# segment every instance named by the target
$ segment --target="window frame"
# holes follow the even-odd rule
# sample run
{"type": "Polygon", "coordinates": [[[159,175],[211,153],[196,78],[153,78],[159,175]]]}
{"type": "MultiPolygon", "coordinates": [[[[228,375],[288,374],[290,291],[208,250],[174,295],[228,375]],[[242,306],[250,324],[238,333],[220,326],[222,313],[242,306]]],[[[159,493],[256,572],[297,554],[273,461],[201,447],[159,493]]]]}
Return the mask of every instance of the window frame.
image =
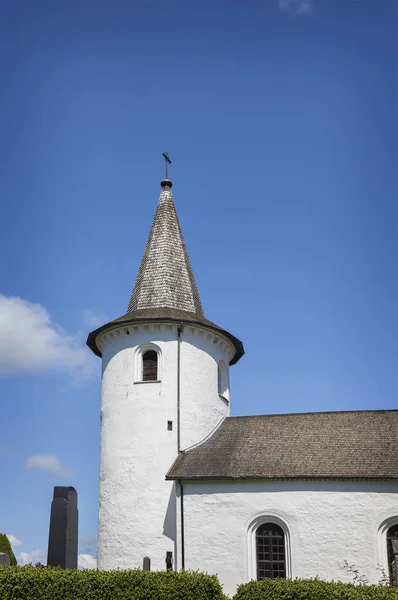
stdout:
{"type": "Polygon", "coordinates": [[[257,580],[257,554],[256,533],[259,527],[267,523],[271,523],[280,527],[284,534],[285,558],[285,579],[292,579],[292,562],[291,558],[292,554],[291,528],[286,519],[274,513],[262,513],[253,518],[249,524],[247,530],[247,568],[248,580],[257,580]]]}
{"type": "Polygon", "coordinates": [[[161,357],[162,355],[161,350],[156,344],[150,343],[146,343],[137,347],[135,351],[134,364],[134,384],[150,384],[157,383],[161,382],[161,377],[162,375],[161,370],[162,362],[161,357]],[[157,354],[157,380],[148,380],[144,381],[143,376],[143,355],[149,351],[155,351],[157,354]]]}

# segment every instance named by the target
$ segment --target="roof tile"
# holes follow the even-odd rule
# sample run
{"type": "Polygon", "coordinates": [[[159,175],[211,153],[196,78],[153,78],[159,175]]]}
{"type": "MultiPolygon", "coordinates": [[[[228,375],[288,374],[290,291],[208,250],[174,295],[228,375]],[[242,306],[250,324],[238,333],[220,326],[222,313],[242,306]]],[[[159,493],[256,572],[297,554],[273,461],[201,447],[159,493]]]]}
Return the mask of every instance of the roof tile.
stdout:
{"type": "Polygon", "coordinates": [[[128,313],[138,310],[163,307],[172,308],[188,311],[203,316],[203,311],[198,291],[173,200],[171,189],[167,186],[162,189],[155,215],[128,308],[128,313]]]}
{"type": "Polygon", "coordinates": [[[251,416],[226,418],[214,434],[200,445],[179,455],[167,475],[167,479],[220,479],[243,478],[247,479],[308,478],[398,478],[398,455],[396,451],[398,439],[398,410],[382,411],[360,411],[251,416]]]}
{"type": "Polygon", "coordinates": [[[101,356],[101,352],[97,345],[97,336],[121,323],[130,324],[152,321],[170,321],[201,325],[228,338],[234,346],[235,352],[230,362],[231,365],[236,363],[244,353],[242,342],[220,327],[205,318],[200,299],[171,192],[171,180],[162,180],[162,189],[142,260],[126,314],[96,329],[89,334],[86,343],[96,355],[101,356]]]}

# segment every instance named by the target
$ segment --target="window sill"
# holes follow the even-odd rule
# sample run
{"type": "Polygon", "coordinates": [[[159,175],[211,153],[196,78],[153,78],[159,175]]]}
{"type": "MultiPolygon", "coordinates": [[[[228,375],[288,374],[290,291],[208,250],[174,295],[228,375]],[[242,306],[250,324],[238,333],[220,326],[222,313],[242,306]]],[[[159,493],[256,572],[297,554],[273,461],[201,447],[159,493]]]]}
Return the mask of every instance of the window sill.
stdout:
{"type": "Polygon", "coordinates": [[[134,381],[134,384],[148,384],[159,383],[162,381],[160,380],[149,380],[147,381],[134,381]]]}

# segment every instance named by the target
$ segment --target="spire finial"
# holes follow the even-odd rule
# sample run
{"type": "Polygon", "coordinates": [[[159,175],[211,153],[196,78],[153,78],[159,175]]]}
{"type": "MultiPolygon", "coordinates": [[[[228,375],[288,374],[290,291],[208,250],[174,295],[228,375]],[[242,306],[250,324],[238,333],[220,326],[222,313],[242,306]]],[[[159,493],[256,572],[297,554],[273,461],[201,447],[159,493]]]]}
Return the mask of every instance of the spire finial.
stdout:
{"type": "Polygon", "coordinates": [[[164,187],[170,188],[172,187],[172,183],[168,178],[168,165],[171,164],[171,160],[167,151],[162,154],[165,160],[165,179],[161,181],[161,185],[164,189],[164,187]]]}

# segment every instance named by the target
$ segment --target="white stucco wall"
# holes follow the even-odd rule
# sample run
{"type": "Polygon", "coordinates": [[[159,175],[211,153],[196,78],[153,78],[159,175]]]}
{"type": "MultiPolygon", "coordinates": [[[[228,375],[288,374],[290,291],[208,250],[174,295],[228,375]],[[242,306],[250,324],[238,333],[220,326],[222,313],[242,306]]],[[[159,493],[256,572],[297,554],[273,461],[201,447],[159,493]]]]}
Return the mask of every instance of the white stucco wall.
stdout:
{"type": "Polygon", "coordinates": [[[218,395],[218,362],[223,361],[227,366],[233,355],[233,349],[219,337],[198,328],[186,326],[182,334],[181,353],[181,450],[186,449],[202,441],[217,427],[224,418],[230,414],[230,404],[218,395]]]}
{"type": "Polygon", "coordinates": [[[398,516],[398,484],[384,482],[333,482],[184,482],[185,568],[202,570],[218,575],[226,593],[233,595],[237,585],[256,577],[253,535],[249,531],[253,522],[263,516],[274,517],[276,522],[283,523],[288,531],[290,554],[290,576],[294,578],[310,578],[317,577],[328,580],[352,581],[352,576],[343,569],[344,560],[353,565],[372,583],[377,583],[381,577],[376,565],[381,564],[386,568],[386,554],[380,528],[383,522],[391,522],[391,517],[398,516]]]}
{"type": "MultiPolygon", "coordinates": [[[[163,323],[130,327],[122,326],[102,336],[97,342],[103,354],[103,367],[101,403],[100,497],[98,543],[98,568],[103,569],[142,567],[144,556],[150,556],[152,569],[165,569],[166,550],[176,554],[176,512],[174,483],[165,481],[165,476],[177,454],[177,325],[163,323]],[[141,345],[151,342],[160,349],[161,382],[135,382],[137,350],[141,345]],[[173,431],[167,429],[167,421],[173,421],[173,431]]],[[[181,366],[181,449],[199,442],[209,434],[229,412],[229,404],[219,397],[217,385],[217,362],[222,359],[227,365],[233,352],[228,341],[205,330],[193,327],[185,327],[182,333],[180,358],[181,366]]]]}

